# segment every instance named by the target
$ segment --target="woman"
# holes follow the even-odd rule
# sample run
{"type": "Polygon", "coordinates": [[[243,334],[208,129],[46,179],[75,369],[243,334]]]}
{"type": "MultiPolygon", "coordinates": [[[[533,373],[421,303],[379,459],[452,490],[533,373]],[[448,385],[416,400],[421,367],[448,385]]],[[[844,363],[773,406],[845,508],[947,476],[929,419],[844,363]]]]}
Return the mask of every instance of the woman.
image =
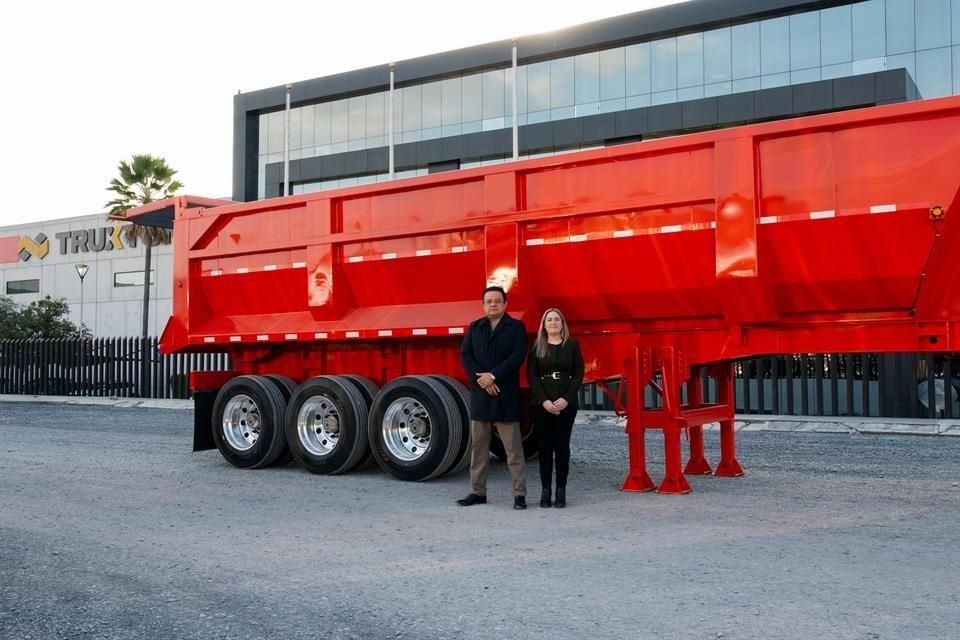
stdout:
{"type": "Polygon", "coordinates": [[[557,475],[555,505],[559,509],[566,506],[565,491],[569,467],[571,431],[577,411],[577,397],[584,373],[584,362],[578,343],[570,337],[566,321],[558,309],[550,308],[543,314],[539,330],[528,360],[528,380],[531,387],[534,409],[534,422],[539,434],[539,460],[542,489],[540,507],[550,507],[553,465],[555,456],[557,475]]]}

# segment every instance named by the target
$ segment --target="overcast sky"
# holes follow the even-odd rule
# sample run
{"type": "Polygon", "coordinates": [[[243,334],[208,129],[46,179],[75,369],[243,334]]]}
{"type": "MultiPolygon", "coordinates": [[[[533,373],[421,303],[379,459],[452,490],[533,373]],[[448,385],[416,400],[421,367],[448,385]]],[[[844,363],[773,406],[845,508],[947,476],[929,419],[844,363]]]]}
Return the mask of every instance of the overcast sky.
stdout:
{"type": "Polygon", "coordinates": [[[104,189],[115,174],[118,162],[136,152],[164,156],[178,172],[188,194],[229,198],[232,178],[232,100],[234,94],[516,36],[537,33],[671,3],[678,0],[593,0],[586,2],[523,0],[349,2],[241,1],[230,3],[176,0],[161,3],[92,0],[88,2],[9,2],[0,14],[0,142],[0,226],[101,212],[110,194],[104,189]]]}

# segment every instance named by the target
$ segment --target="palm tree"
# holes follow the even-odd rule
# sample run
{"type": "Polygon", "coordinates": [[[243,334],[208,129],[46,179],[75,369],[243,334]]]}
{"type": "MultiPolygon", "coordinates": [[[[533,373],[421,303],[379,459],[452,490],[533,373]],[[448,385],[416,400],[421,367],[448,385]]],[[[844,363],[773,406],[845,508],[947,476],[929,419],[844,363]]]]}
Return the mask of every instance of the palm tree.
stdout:
{"type": "MultiPolygon", "coordinates": [[[[130,161],[122,160],[118,167],[119,177],[111,180],[108,190],[115,193],[116,197],[105,205],[109,210],[110,216],[125,216],[129,209],[173,196],[183,185],[172,177],[178,172],[171,168],[164,158],[145,154],[133,154],[130,161]]],[[[153,246],[171,243],[171,231],[162,228],[145,226],[134,223],[127,225],[124,231],[124,238],[132,246],[136,246],[137,242],[142,242],[145,246],[144,291],[142,326],[142,338],[148,337],[148,332],[150,277],[153,246]]]]}

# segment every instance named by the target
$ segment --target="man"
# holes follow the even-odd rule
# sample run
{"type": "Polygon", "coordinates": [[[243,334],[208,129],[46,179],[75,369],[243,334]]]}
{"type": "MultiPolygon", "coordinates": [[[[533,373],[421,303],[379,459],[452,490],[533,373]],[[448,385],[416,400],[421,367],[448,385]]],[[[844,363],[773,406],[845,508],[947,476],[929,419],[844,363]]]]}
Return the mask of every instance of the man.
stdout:
{"type": "Polygon", "coordinates": [[[515,509],[526,509],[526,489],[523,448],[520,430],[520,400],[519,369],[525,359],[527,346],[525,326],[506,313],[507,293],[501,286],[489,286],[484,290],[482,298],[485,317],[472,322],[464,338],[461,349],[461,359],[470,381],[471,405],[470,410],[472,443],[470,472],[471,480],[471,493],[465,498],[457,501],[462,507],[486,503],[486,483],[489,470],[489,457],[492,426],[496,427],[505,448],[512,478],[515,509]]]}

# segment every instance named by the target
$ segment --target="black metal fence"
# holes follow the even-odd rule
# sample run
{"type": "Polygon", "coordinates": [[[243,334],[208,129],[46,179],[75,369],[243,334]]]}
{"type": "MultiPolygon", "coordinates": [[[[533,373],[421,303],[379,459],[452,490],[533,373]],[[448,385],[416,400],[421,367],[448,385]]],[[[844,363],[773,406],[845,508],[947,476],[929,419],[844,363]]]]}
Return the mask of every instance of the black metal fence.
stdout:
{"type": "Polygon", "coordinates": [[[134,397],[149,398],[190,398],[189,375],[190,371],[227,370],[231,367],[227,354],[185,354],[165,355],[159,354],[156,338],[103,338],[83,339],[72,338],[55,340],[0,340],[0,394],[17,394],[134,397]]]}
{"type": "MultiPolygon", "coordinates": [[[[739,361],[735,365],[736,412],[744,414],[924,418],[960,418],[960,357],[954,355],[910,354],[795,354],[739,361]]],[[[585,409],[612,409],[612,404],[596,385],[584,385],[579,403],[585,409]]],[[[716,402],[716,388],[713,380],[706,380],[704,387],[707,402],[716,402]]],[[[645,394],[645,406],[658,406],[659,398],[649,386],[645,394]]],[[[684,388],[682,399],[687,400],[684,388]]]]}
{"type": "MultiPolygon", "coordinates": [[[[960,356],[901,354],[797,354],[739,361],[735,365],[737,412],[747,414],[927,418],[960,418],[960,356]]],[[[0,340],[0,394],[73,395],[160,398],[189,398],[189,372],[227,370],[232,366],[227,354],[159,354],[156,338],[98,338],[50,340],[0,340]]],[[[594,385],[585,385],[580,394],[580,406],[586,409],[613,409],[610,400],[594,385]]],[[[716,401],[715,382],[708,379],[704,385],[706,401],[716,401]]],[[[646,389],[645,404],[655,407],[659,399],[651,388],[646,389]]]]}

